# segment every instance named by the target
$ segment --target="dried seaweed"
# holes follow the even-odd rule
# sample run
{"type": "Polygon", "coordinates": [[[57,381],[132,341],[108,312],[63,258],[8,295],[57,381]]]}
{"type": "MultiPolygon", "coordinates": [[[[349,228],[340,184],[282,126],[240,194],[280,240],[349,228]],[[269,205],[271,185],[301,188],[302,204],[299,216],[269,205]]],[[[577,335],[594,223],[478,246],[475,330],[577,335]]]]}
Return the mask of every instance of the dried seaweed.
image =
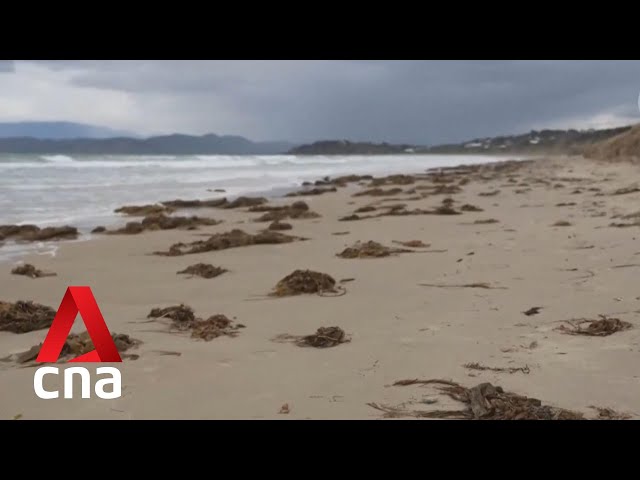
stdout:
{"type": "Polygon", "coordinates": [[[527,364],[523,367],[489,367],[476,362],[471,363],[463,364],[463,367],[469,369],[473,370],[486,371],[490,371],[500,373],[507,373],[511,374],[519,372],[526,374],[528,374],[531,372],[527,364]]]}
{"type": "Polygon", "coordinates": [[[393,243],[399,244],[405,246],[405,247],[416,248],[427,248],[431,245],[430,244],[426,244],[421,240],[417,240],[401,241],[393,240],[393,243]]]}
{"type": "Polygon", "coordinates": [[[373,241],[368,241],[366,242],[357,242],[353,245],[345,249],[336,255],[339,257],[348,259],[363,258],[377,258],[386,257],[397,254],[414,252],[413,250],[392,248],[383,245],[373,241]]]}
{"type": "Polygon", "coordinates": [[[344,287],[336,286],[336,281],[329,275],[324,273],[307,270],[296,270],[278,282],[276,286],[269,295],[278,297],[289,296],[304,294],[316,294],[326,296],[327,293],[332,294],[343,295],[346,291],[344,287]]]}
{"type": "Polygon", "coordinates": [[[604,315],[599,315],[600,320],[586,319],[577,319],[566,321],[569,326],[563,325],[555,329],[563,333],[573,335],[596,336],[608,336],[618,332],[632,328],[632,324],[617,318],[611,318],[604,315]]]}
{"type": "Polygon", "coordinates": [[[563,227],[572,226],[572,223],[567,221],[558,221],[551,225],[553,226],[558,227],[563,227]]]}
{"type": "Polygon", "coordinates": [[[374,404],[367,404],[386,413],[384,417],[388,417],[443,418],[490,420],[580,420],[584,418],[581,413],[560,408],[543,405],[540,400],[505,391],[500,387],[485,382],[470,388],[465,387],[457,383],[445,380],[434,379],[432,380],[407,380],[396,382],[393,386],[403,386],[417,384],[432,384],[443,385],[437,388],[444,394],[466,405],[465,410],[434,410],[430,411],[408,410],[374,404]]]}
{"type": "Polygon", "coordinates": [[[492,289],[507,289],[507,287],[501,287],[493,286],[488,283],[484,282],[478,282],[480,283],[460,284],[425,284],[421,283],[419,286],[431,287],[440,288],[471,288],[492,289]]]}
{"type": "Polygon", "coordinates": [[[238,229],[235,229],[229,232],[215,234],[203,241],[196,241],[188,244],[178,243],[171,246],[168,251],[153,252],[157,255],[170,256],[178,256],[188,254],[193,254],[254,245],[271,244],[280,244],[306,240],[300,237],[290,236],[279,232],[271,231],[265,231],[252,235],[238,229]]]}
{"type": "Polygon", "coordinates": [[[29,301],[18,301],[14,303],[4,302],[0,301],[0,331],[7,331],[20,334],[43,329],[50,327],[52,323],[56,313],[52,308],[29,301]]]}
{"type": "Polygon", "coordinates": [[[198,338],[206,341],[210,341],[221,336],[229,336],[234,337],[238,334],[237,330],[245,326],[238,324],[234,325],[232,321],[225,316],[220,314],[212,316],[205,320],[196,317],[192,308],[182,304],[179,305],[165,308],[155,308],[149,313],[148,318],[155,318],[157,319],[168,318],[172,320],[170,327],[176,331],[191,331],[191,338],[198,338]]]}
{"type": "Polygon", "coordinates": [[[350,342],[351,340],[340,327],[332,326],[334,327],[321,327],[317,329],[316,333],[310,335],[298,336],[286,334],[280,335],[275,338],[274,341],[283,342],[291,342],[301,347],[326,348],[334,347],[341,344],[350,342]]]}
{"type": "Polygon", "coordinates": [[[186,274],[191,275],[190,279],[194,276],[199,276],[203,278],[208,279],[214,278],[228,271],[228,270],[220,267],[214,266],[210,264],[199,263],[187,267],[187,268],[181,271],[177,272],[177,274],[186,274]]]}
{"type": "Polygon", "coordinates": [[[34,267],[33,265],[29,264],[25,264],[16,267],[10,271],[12,274],[19,275],[27,276],[34,279],[37,278],[46,277],[57,276],[57,274],[52,272],[47,273],[34,267]]]}

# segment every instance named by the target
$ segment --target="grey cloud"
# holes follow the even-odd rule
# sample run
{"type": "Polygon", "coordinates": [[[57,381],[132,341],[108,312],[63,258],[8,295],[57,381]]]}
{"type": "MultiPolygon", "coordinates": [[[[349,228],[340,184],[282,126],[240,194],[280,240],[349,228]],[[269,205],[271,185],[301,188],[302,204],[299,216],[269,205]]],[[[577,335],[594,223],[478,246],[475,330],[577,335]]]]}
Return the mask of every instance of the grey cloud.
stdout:
{"type": "Polygon", "coordinates": [[[297,141],[336,138],[428,144],[464,140],[474,137],[522,132],[532,128],[573,122],[587,125],[591,119],[604,115],[611,120],[640,121],[637,102],[640,89],[640,61],[481,61],[466,61],[87,61],[41,62],[49,68],[68,71],[71,84],[77,87],[126,92],[149,112],[148,128],[199,133],[236,133],[259,139],[287,139],[297,141]],[[154,115],[164,115],[162,126],[154,126],[154,115]]]}

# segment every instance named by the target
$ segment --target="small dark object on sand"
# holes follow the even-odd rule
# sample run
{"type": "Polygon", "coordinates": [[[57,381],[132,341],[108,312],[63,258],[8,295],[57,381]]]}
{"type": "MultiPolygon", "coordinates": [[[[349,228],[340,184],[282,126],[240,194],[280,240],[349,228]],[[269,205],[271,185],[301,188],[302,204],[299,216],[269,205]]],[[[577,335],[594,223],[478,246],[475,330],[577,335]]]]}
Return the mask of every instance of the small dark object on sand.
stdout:
{"type": "Polygon", "coordinates": [[[489,219],[484,219],[476,220],[472,223],[475,224],[479,225],[486,224],[491,224],[500,223],[499,220],[491,218],[489,219]]]}
{"type": "Polygon", "coordinates": [[[527,316],[537,315],[542,308],[543,307],[531,307],[531,308],[523,312],[522,313],[527,316]]]}
{"type": "Polygon", "coordinates": [[[349,233],[351,232],[345,231],[341,232],[333,232],[332,235],[339,236],[351,234],[349,233]]]}
{"type": "Polygon", "coordinates": [[[225,315],[218,314],[210,317],[206,320],[197,320],[192,324],[191,338],[198,338],[206,341],[210,341],[220,336],[224,335],[234,337],[238,334],[237,329],[241,327],[239,325],[233,326],[232,321],[228,319],[225,315]]]}
{"type": "Polygon", "coordinates": [[[308,346],[316,348],[327,348],[336,346],[342,343],[345,343],[350,341],[343,330],[338,327],[320,327],[315,334],[300,337],[295,343],[300,346],[308,346]]]}
{"type": "Polygon", "coordinates": [[[7,331],[20,334],[43,329],[50,327],[52,323],[56,313],[52,308],[29,301],[18,301],[14,304],[0,301],[0,331],[7,331]]]}
{"type": "Polygon", "coordinates": [[[475,206],[471,204],[465,204],[460,207],[461,212],[462,211],[477,212],[482,212],[483,210],[482,208],[475,206]]]}
{"type": "Polygon", "coordinates": [[[15,267],[11,272],[12,274],[21,275],[27,276],[34,279],[36,278],[56,276],[57,274],[52,272],[46,273],[40,270],[35,268],[32,264],[25,264],[20,266],[15,267]]]}
{"type": "Polygon", "coordinates": [[[277,220],[276,220],[269,225],[268,229],[273,231],[277,231],[290,230],[293,228],[291,224],[277,220]]]}
{"type": "Polygon", "coordinates": [[[631,187],[626,187],[618,189],[611,193],[610,195],[621,195],[640,192],[640,188],[636,186],[629,186],[631,187]]]}
{"type": "Polygon", "coordinates": [[[376,211],[376,207],[375,207],[371,205],[367,205],[359,208],[355,210],[355,213],[366,213],[374,211],[376,211]]]}
{"type": "Polygon", "coordinates": [[[274,289],[269,295],[278,297],[305,294],[316,294],[326,296],[327,293],[342,295],[347,291],[342,287],[336,287],[336,282],[332,277],[327,274],[308,270],[300,270],[296,270],[279,281],[274,289]]]}
{"type": "Polygon", "coordinates": [[[563,227],[572,226],[572,224],[570,222],[566,221],[557,221],[551,226],[559,227],[563,227]]]}
{"type": "Polygon", "coordinates": [[[592,336],[608,336],[614,333],[632,328],[632,324],[621,320],[617,318],[610,318],[604,315],[599,315],[601,319],[597,320],[581,319],[567,321],[569,327],[562,325],[556,329],[566,334],[592,336]],[[586,324],[586,328],[582,326],[586,324]]]}
{"type": "Polygon", "coordinates": [[[234,337],[237,335],[237,329],[245,327],[240,325],[236,325],[224,315],[214,315],[205,320],[195,317],[193,309],[183,304],[178,306],[174,306],[162,309],[156,308],[151,311],[147,318],[168,318],[172,320],[171,327],[178,331],[191,331],[191,337],[209,341],[224,335],[234,337]]]}
{"type": "Polygon", "coordinates": [[[440,288],[470,288],[493,289],[507,289],[507,287],[498,287],[492,286],[488,283],[484,282],[477,282],[479,283],[461,284],[449,284],[451,285],[444,284],[418,284],[421,286],[440,288]]]}
{"type": "Polygon", "coordinates": [[[348,259],[363,258],[376,258],[387,257],[399,253],[409,253],[414,251],[412,250],[404,249],[390,248],[373,241],[369,241],[365,242],[357,242],[353,245],[345,249],[336,255],[339,257],[348,259]]]}
{"type": "Polygon", "coordinates": [[[184,270],[177,272],[177,274],[188,274],[194,276],[199,276],[203,278],[209,279],[214,278],[228,271],[228,270],[220,267],[214,266],[210,264],[198,263],[188,267],[184,270]]]}
{"type": "Polygon", "coordinates": [[[429,380],[416,380],[395,381],[394,386],[404,386],[418,384],[430,384],[443,385],[437,389],[449,397],[466,405],[465,410],[442,410],[410,411],[400,408],[369,403],[368,405],[385,413],[384,417],[391,418],[409,417],[422,418],[447,418],[473,420],[580,420],[585,418],[581,413],[560,408],[543,405],[540,400],[504,391],[500,386],[494,386],[490,383],[483,383],[471,388],[467,388],[455,382],[437,379],[429,380]]]}
{"type": "Polygon", "coordinates": [[[446,205],[442,205],[438,207],[431,213],[438,215],[458,215],[462,213],[458,211],[457,211],[450,206],[446,205]]]}
{"type": "Polygon", "coordinates": [[[498,195],[500,192],[500,190],[493,190],[495,191],[486,192],[482,192],[477,195],[482,196],[484,196],[485,197],[498,195]]]}
{"type": "Polygon", "coordinates": [[[156,308],[152,309],[148,315],[148,318],[168,318],[179,324],[189,324],[195,320],[195,316],[192,308],[181,303],[180,305],[163,308],[164,309],[156,308]]]}

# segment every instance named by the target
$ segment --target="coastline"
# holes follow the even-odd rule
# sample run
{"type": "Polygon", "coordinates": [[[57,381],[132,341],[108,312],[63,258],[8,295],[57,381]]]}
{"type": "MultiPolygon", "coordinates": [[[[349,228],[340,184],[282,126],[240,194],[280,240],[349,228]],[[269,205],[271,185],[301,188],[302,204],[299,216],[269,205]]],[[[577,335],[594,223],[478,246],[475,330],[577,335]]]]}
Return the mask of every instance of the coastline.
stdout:
{"type": "MultiPolygon", "coordinates": [[[[8,262],[0,263],[0,301],[32,300],[57,309],[67,285],[90,285],[112,332],[125,333],[144,342],[135,350],[140,359],[122,363],[123,395],[118,401],[40,400],[33,394],[31,370],[0,362],[0,381],[9,394],[0,399],[0,418],[128,418],[251,418],[376,419],[383,415],[367,404],[406,405],[435,400],[438,407],[451,406],[451,401],[426,388],[388,386],[401,379],[447,378],[468,386],[486,382],[594,417],[593,404],[636,416],[640,382],[634,368],[640,338],[637,327],[605,337],[570,336],[555,330],[562,320],[610,315],[637,325],[638,301],[634,286],[634,255],[635,228],[610,228],[611,216],[635,213],[631,195],[608,195],[632,184],[639,167],[627,164],[610,164],[571,157],[532,160],[512,172],[469,182],[457,193],[410,200],[412,185],[400,186],[404,192],[389,197],[351,196],[365,188],[356,184],[317,196],[268,199],[271,205],[285,205],[301,199],[322,217],[288,221],[294,228],[286,232],[309,240],[277,245],[259,245],[174,257],[150,255],[177,242],[193,241],[236,228],[255,234],[269,225],[252,221],[260,214],[240,209],[200,209],[176,213],[216,218],[224,223],[195,230],[170,230],[128,235],[101,235],[82,242],[60,242],[55,257],[28,255],[22,259],[58,276],[36,279],[10,275],[8,262]],[[202,317],[222,313],[246,326],[236,337],[223,336],[208,342],[162,331],[155,324],[144,323],[151,308],[187,303],[202,317]],[[264,298],[278,281],[294,270],[307,268],[352,281],[345,283],[346,295],[334,299],[308,294],[287,298],[264,298]],[[468,203],[484,210],[456,215],[384,216],[355,221],[338,221],[363,206],[406,202],[408,209],[433,209],[450,195],[456,208],[468,203]],[[343,259],[335,255],[358,240],[398,246],[395,241],[422,240],[434,253],[402,253],[385,258],[343,259]],[[352,340],[335,348],[315,349],[274,341],[279,334],[309,335],[321,326],[341,326],[352,340]],[[175,273],[200,261],[230,270],[215,279],[187,278],[175,273]],[[475,363],[496,368],[527,367],[527,373],[469,369],[463,365],[475,363]],[[483,282],[499,288],[439,288],[420,285],[462,285],[483,282]],[[533,317],[522,313],[535,306],[543,308],[533,317]],[[286,403],[291,413],[278,413],[286,403]],[[568,221],[568,226],[552,226],[559,221],[568,221]],[[181,355],[158,354],[170,351],[181,355]]],[[[21,352],[43,340],[46,329],[22,334],[0,332],[0,357],[21,352]]]]}

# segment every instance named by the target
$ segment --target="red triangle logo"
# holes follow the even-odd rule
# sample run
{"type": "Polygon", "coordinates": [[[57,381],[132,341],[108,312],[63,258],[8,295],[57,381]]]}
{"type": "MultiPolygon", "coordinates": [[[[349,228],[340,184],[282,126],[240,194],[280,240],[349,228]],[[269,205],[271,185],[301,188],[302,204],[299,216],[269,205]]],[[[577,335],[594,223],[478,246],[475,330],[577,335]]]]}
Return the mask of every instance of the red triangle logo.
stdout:
{"type": "Polygon", "coordinates": [[[95,350],[70,360],[69,362],[122,362],[121,358],[91,290],[89,286],[69,286],[66,292],[35,362],[44,363],[55,363],[58,359],[78,313],[80,313],[94,346],[95,350]]]}

